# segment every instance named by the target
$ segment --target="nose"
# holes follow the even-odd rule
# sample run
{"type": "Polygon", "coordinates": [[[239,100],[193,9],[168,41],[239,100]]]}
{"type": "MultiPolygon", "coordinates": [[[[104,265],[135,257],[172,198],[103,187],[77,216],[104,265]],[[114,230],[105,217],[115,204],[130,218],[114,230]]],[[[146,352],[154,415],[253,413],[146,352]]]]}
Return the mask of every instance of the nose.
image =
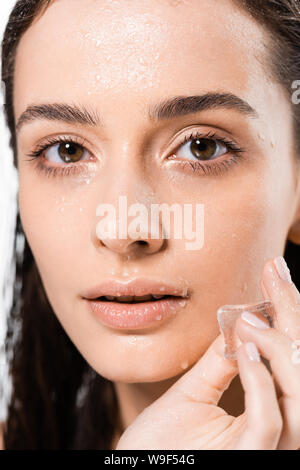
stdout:
{"type": "Polygon", "coordinates": [[[149,255],[157,252],[161,250],[164,244],[164,240],[161,238],[152,239],[150,233],[141,233],[138,237],[134,237],[128,233],[125,239],[118,236],[114,237],[105,237],[100,234],[95,233],[98,241],[97,244],[110,250],[116,253],[123,255],[133,255],[138,256],[149,255]]]}
{"type": "Polygon", "coordinates": [[[119,168],[115,167],[111,174],[110,184],[101,185],[98,197],[102,195],[101,200],[110,201],[109,203],[100,203],[97,208],[96,213],[96,220],[93,232],[93,241],[97,249],[104,248],[116,253],[123,255],[132,255],[141,256],[156,253],[164,248],[166,241],[163,235],[162,222],[161,217],[157,214],[153,217],[151,211],[151,203],[157,203],[155,194],[152,186],[149,182],[142,168],[132,156],[124,153],[119,168]]]}

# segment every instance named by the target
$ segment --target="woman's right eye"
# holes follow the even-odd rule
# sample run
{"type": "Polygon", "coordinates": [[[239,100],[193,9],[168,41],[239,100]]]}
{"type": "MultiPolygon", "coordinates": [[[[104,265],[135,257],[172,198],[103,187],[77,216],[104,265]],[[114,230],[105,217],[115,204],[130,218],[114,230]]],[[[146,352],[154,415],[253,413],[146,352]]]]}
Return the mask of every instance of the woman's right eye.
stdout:
{"type": "Polygon", "coordinates": [[[63,142],[55,144],[47,148],[44,152],[44,157],[53,163],[75,163],[86,158],[89,159],[90,153],[81,145],[77,143],[69,141],[71,142],[63,142]]]}

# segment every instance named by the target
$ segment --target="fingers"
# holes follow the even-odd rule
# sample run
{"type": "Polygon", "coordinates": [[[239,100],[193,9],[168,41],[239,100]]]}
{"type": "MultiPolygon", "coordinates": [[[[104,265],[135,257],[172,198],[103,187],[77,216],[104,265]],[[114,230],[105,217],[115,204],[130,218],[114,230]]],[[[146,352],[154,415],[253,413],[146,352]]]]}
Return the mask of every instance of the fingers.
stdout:
{"type": "Polygon", "coordinates": [[[199,361],[172,386],[170,390],[175,391],[181,394],[186,398],[198,402],[217,405],[222,395],[238,372],[237,362],[226,359],[223,355],[224,347],[224,341],[222,335],[219,335],[199,361]]]}
{"type": "Polygon", "coordinates": [[[251,342],[246,342],[240,346],[237,352],[237,356],[239,371],[241,382],[245,392],[245,410],[247,417],[247,422],[246,426],[234,450],[272,450],[276,449],[280,438],[282,427],[282,419],[276,395],[274,383],[270,374],[265,366],[261,361],[259,353],[255,344],[251,342]]]}
{"type": "Polygon", "coordinates": [[[250,341],[255,343],[262,355],[269,360],[275,379],[278,383],[282,392],[287,396],[297,399],[300,395],[300,365],[294,364],[292,360],[292,353],[291,340],[274,328],[271,328],[257,316],[249,312],[244,312],[236,323],[236,331],[242,342],[250,341]]]}
{"type": "Polygon", "coordinates": [[[289,271],[284,259],[283,257],[278,257],[273,260],[269,260],[265,265],[263,270],[261,284],[262,291],[265,297],[269,299],[273,302],[276,313],[276,327],[283,333],[293,340],[300,340],[300,294],[296,287],[291,280],[289,271]]]}
{"type": "MultiPolygon", "coordinates": [[[[252,342],[256,344],[260,353],[269,360],[273,375],[283,394],[278,402],[283,420],[282,431],[278,446],[279,449],[297,449],[300,445],[300,364],[292,361],[291,350],[291,340],[279,331],[270,327],[263,321],[259,322],[258,317],[254,316],[250,313],[243,313],[236,323],[236,331],[242,342],[252,342]]],[[[261,418],[264,419],[264,413],[261,418]]]]}

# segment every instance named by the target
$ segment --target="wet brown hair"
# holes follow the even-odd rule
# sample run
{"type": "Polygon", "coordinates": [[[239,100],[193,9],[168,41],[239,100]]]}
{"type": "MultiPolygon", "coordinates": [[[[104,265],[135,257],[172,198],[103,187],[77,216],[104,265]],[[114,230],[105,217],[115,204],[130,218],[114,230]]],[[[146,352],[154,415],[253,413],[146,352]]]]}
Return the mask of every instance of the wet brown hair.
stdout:
{"type": "MultiPolygon", "coordinates": [[[[14,288],[14,300],[8,321],[5,348],[12,380],[12,390],[4,432],[4,449],[111,449],[114,435],[117,429],[121,430],[119,407],[113,383],[93,371],[70,340],[57,319],[49,303],[33,256],[23,231],[19,213],[18,212],[15,239],[16,280],[14,288]],[[20,236],[25,238],[24,250],[20,254],[16,248],[20,236]]],[[[282,84],[291,101],[291,111],[294,117],[295,147],[300,150],[300,106],[292,105],[292,81],[300,79],[300,13],[298,0],[234,0],[238,5],[242,7],[269,31],[271,39],[266,61],[274,80],[282,84]]],[[[12,12],[5,31],[2,46],[2,79],[5,84],[5,114],[11,137],[11,144],[14,154],[14,163],[17,168],[17,151],[13,102],[14,66],[17,47],[23,34],[49,4],[52,0],[18,0],[12,12]]],[[[299,258],[299,247],[287,241],[285,256],[291,270],[294,281],[299,286],[300,277],[297,262],[299,258]]]]}

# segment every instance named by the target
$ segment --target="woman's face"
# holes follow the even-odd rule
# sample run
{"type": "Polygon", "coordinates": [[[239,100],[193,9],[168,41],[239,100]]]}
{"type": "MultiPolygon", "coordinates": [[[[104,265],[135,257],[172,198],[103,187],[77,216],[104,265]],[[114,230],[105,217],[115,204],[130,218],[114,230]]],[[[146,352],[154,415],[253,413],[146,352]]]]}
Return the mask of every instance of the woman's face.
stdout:
{"type": "Polygon", "coordinates": [[[293,152],[291,104],[282,87],[271,80],[267,64],[267,33],[244,11],[228,0],[213,2],[209,0],[155,1],[84,1],[60,0],[53,3],[23,36],[18,49],[15,74],[15,113],[18,126],[19,201],[22,223],[35,258],[50,302],[58,319],[78,349],[96,371],[111,380],[127,382],[152,382],[174,377],[195,362],[219,333],[215,311],[223,304],[255,302],[262,299],[259,283],[262,266],[267,258],[282,254],[296,208],[295,156],[293,152]],[[97,207],[104,202],[118,206],[119,196],[127,196],[127,206],[138,202],[149,208],[151,204],[204,205],[204,242],[201,248],[188,251],[185,238],[158,240],[146,234],[140,238],[146,243],[139,243],[131,235],[108,239],[97,232],[97,207]],[[92,313],[83,297],[89,289],[105,281],[117,280],[125,283],[139,278],[155,280],[188,291],[189,297],[172,314],[144,327],[126,328],[109,326],[92,313]],[[193,106],[170,106],[174,114],[153,113],[159,104],[173,98],[207,95],[205,99],[193,99],[193,106]],[[53,145],[37,158],[29,160],[28,155],[45,145],[53,145]],[[46,111],[45,107],[29,111],[29,106],[60,105],[46,111]],[[90,113],[71,112],[71,105],[90,113]],[[221,94],[237,95],[236,99],[222,98],[221,94]],[[197,142],[197,135],[209,139],[197,142]],[[57,138],[63,139],[62,145],[56,144],[57,138]],[[73,147],[66,143],[75,140],[73,147]]]}

